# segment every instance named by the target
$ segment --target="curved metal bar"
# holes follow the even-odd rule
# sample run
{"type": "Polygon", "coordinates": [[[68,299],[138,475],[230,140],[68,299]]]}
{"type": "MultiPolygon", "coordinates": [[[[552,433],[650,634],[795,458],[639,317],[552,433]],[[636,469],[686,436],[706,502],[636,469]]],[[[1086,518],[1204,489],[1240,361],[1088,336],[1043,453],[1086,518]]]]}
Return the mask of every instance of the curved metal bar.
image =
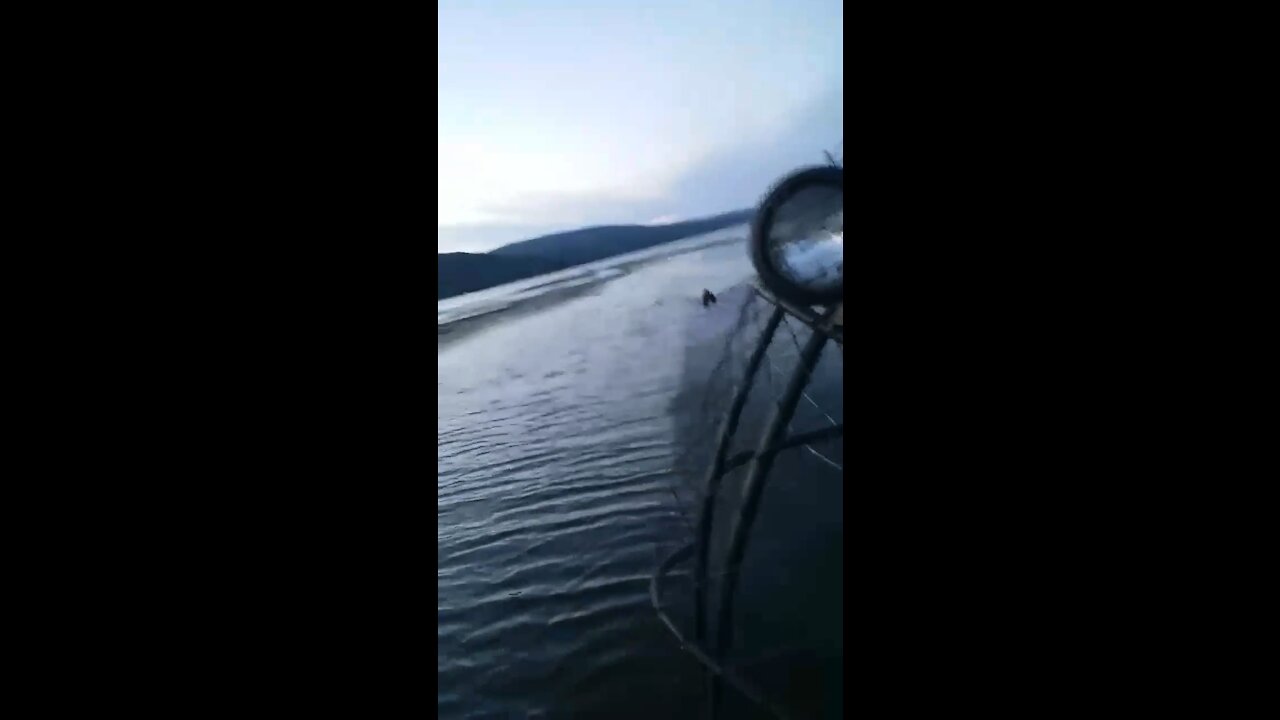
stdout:
{"type": "MultiPolygon", "coordinates": [[[[743,503],[731,532],[726,567],[725,587],[721,595],[716,625],[717,637],[713,655],[717,660],[723,657],[731,642],[731,623],[733,604],[739,575],[738,571],[755,518],[765,482],[796,406],[825,345],[830,338],[824,333],[814,332],[804,345],[799,362],[763,435],[759,451],[753,460],[744,488],[743,503]]],[[[712,676],[710,694],[711,717],[716,717],[720,701],[721,687],[719,676],[712,676]]]]}
{"type": "Polygon", "coordinates": [[[679,548],[663,561],[651,579],[650,588],[650,601],[661,621],[680,643],[681,648],[692,655],[716,677],[729,684],[751,701],[767,709],[777,717],[784,720],[788,717],[784,711],[771,702],[758,690],[735,672],[724,667],[712,658],[697,644],[687,640],[661,606],[662,582],[665,576],[675,564],[689,557],[695,549],[695,543],[689,543],[679,548]]]}
{"type": "MultiPolygon", "coordinates": [[[[771,452],[775,455],[784,450],[814,442],[818,442],[823,440],[834,439],[843,435],[844,427],[842,423],[832,426],[795,435],[780,442],[771,452]]],[[[724,463],[724,474],[760,456],[760,454],[752,451],[746,451],[735,454],[724,463]]]]}
{"type": "Polygon", "coordinates": [[[694,637],[700,643],[706,637],[706,582],[711,531],[716,497],[724,474],[725,459],[755,377],[767,350],[786,312],[776,304],[767,324],[748,362],[742,384],[734,398],[720,430],[716,453],[703,484],[704,495],[699,522],[697,556],[695,574],[695,600],[694,637]]]}
{"type": "Polygon", "coordinates": [[[843,303],[836,305],[820,314],[807,307],[801,306],[779,297],[764,287],[757,284],[755,288],[758,293],[768,301],[782,308],[802,322],[812,330],[825,335],[837,342],[842,348],[843,342],[843,303]]]}

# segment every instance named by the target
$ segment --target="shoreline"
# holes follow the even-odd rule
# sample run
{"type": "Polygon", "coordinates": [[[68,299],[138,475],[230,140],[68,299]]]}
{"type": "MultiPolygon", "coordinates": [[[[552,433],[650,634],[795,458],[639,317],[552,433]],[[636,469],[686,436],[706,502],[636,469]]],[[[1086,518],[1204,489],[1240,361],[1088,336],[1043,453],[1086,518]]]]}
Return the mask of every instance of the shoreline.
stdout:
{"type": "Polygon", "coordinates": [[[569,288],[547,292],[534,298],[516,301],[509,305],[487,312],[438,324],[438,351],[446,346],[502,321],[514,319],[521,316],[533,314],[568,301],[620,276],[616,276],[593,282],[580,284],[569,288]]]}
{"type": "Polygon", "coordinates": [[[615,266],[621,273],[590,282],[586,282],[567,288],[549,291],[535,297],[513,301],[510,305],[469,317],[438,323],[438,352],[457,341],[481,331],[497,323],[536,313],[589,293],[604,284],[629,275],[642,267],[685,254],[709,248],[745,241],[745,237],[733,237],[714,241],[694,248],[684,249],[652,257],[633,260],[615,266]]]}

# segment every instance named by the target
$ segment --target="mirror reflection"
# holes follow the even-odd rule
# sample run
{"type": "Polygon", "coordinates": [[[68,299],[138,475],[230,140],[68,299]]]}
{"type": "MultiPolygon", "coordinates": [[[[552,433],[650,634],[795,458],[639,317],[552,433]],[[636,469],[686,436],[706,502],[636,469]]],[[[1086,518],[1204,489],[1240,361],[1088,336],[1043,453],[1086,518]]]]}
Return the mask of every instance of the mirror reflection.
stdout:
{"type": "Polygon", "coordinates": [[[843,283],[843,189],[830,186],[816,186],[801,189],[776,207],[767,235],[768,252],[774,268],[788,280],[812,292],[838,292],[843,283]]]}

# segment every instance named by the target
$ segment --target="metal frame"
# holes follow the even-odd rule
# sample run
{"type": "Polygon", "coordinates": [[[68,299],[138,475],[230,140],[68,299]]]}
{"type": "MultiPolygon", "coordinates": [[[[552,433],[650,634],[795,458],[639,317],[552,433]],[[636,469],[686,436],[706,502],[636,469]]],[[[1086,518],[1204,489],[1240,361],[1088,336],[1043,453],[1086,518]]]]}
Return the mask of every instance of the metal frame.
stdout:
{"type": "Polygon", "coordinates": [[[830,341],[843,345],[842,306],[832,307],[821,313],[786,302],[758,286],[754,290],[775,306],[747,365],[742,382],[721,425],[715,456],[705,478],[705,489],[695,541],[676,550],[661,563],[650,582],[650,600],[660,619],[686,650],[708,669],[709,716],[714,719],[719,715],[725,683],[782,719],[788,717],[784,709],[775,705],[747,681],[723,665],[723,660],[732,644],[732,617],[738,574],[763,491],[778,452],[819,440],[844,436],[842,423],[816,431],[786,436],[787,428],[824,347],[830,341]],[[727,455],[758,370],[784,316],[793,315],[814,331],[801,351],[799,361],[765,429],[757,451],[727,455]],[[726,586],[720,595],[714,643],[708,651],[709,631],[707,620],[710,598],[706,588],[715,503],[725,474],[746,463],[750,463],[744,487],[743,503],[732,525],[725,572],[726,586]],[[686,638],[661,604],[663,581],[676,565],[693,557],[694,561],[695,603],[692,640],[686,638]]]}

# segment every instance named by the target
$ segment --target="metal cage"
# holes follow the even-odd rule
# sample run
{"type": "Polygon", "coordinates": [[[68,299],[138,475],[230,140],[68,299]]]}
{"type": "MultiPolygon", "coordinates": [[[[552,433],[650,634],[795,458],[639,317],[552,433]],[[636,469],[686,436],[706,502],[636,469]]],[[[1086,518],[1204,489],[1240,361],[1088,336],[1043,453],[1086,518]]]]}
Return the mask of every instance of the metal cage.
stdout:
{"type": "Polygon", "coordinates": [[[843,422],[815,431],[788,435],[788,427],[824,347],[831,341],[843,348],[843,302],[822,310],[796,305],[780,298],[757,283],[753,290],[774,308],[748,360],[744,376],[719,426],[715,455],[706,472],[695,540],[682,546],[661,561],[650,583],[650,601],[662,622],[682,646],[706,668],[708,675],[708,708],[711,719],[719,717],[725,684],[778,717],[787,718],[789,714],[736,672],[726,667],[724,660],[732,642],[732,616],[739,572],[764,487],[779,453],[817,441],[843,437],[843,422]],[[813,331],[801,351],[798,362],[766,424],[756,450],[729,455],[729,451],[756,375],[784,317],[788,315],[804,323],[813,331]],[[741,504],[731,526],[725,563],[724,586],[715,609],[715,637],[710,637],[711,594],[707,590],[715,503],[724,477],[732,470],[748,465],[741,504]],[[691,637],[686,635],[663,607],[664,582],[677,566],[692,562],[694,577],[694,605],[691,637]]]}

